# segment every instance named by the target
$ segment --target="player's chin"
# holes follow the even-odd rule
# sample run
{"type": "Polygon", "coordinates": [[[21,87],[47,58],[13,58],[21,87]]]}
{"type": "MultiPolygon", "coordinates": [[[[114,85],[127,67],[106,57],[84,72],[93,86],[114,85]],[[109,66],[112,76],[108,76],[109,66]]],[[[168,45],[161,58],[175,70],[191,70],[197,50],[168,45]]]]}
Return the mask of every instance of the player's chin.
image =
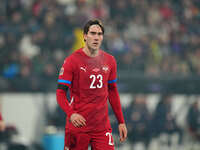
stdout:
{"type": "Polygon", "coordinates": [[[100,47],[100,45],[98,44],[93,44],[92,47],[94,50],[98,50],[100,47]]]}

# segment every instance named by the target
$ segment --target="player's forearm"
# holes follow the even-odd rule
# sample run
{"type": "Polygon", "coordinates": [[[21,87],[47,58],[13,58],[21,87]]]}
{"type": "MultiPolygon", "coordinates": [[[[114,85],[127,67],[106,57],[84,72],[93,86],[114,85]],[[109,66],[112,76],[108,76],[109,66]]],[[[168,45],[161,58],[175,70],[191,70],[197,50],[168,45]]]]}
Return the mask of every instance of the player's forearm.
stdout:
{"type": "Polygon", "coordinates": [[[115,84],[109,85],[109,92],[108,90],[109,94],[109,101],[114,112],[119,124],[124,123],[125,123],[123,115],[121,106],[120,101],[120,99],[116,84],[117,83],[113,83],[115,84]]]}
{"type": "Polygon", "coordinates": [[[67,115],[69,118],[74,112],[72,108],[69,104],[68,99],[67,101],[66,91],[65,91],[61,89],[57,89],[56,94],[57,98],[57,102],[62,109],[67,115]]]}

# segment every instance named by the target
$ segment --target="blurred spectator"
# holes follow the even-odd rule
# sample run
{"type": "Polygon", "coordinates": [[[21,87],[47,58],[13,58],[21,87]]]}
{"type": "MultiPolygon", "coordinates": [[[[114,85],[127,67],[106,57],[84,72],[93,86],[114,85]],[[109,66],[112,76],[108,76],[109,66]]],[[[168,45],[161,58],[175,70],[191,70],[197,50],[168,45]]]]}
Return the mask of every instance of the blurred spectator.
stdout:
{"type": "Polygon", "coordinates": [[[187,123],[189,130],[189,131],[191,135],[195,140],[200,141],[200,112],[199,107],[200,101],[199,99],[194,102],[193,103],[189,109],[187,115],[187,123]]]}
{"type": "Polygon", "coordinates": [[[129,120],[127,124],[128,126],[127,125],[129,132],[129,139],[133,145],[132,147],[138,142],[142,142],[146,148],[148,147],[150,140],[150,126],[151,116],[147,108],[146,97],[147,96],[143,95],[139,94],[140,95],[136,95],[134,101],[133,99],[131,106],[130,104],[126,110],[125,116],[127,116],[127,118],[125,119],[129,120]]]}
{"type": "Polygon", "coordinates": [[[18,139],[20,139],[20,138],[18,134],[19,134],[19,133],[16,127],[11,125],[10,125],[6,127],[4,132],[0,132],[0,143],[5,143],[5,146],[6,150],[28,150],[28,146],[18,139]]]}
{"type": "Polygon", "coordinates": [[[153,118],[152,124],[151,124],[153,128],[155,136],[162,136],[162,134],[166,134],[169,136],[166,142],[167,142],[168,146],[172,145],[171,144],[171,140],[170,135],[177,133],[179,137],[179,144],[182,144],[182,139],[183,137],[182,132],[183,132],[181,128],[177,125],[176,120],[176,115],[175,117],[172,113],[172,95],[167,94],[163,94],[159,102],[156,107],[153,118]]]}

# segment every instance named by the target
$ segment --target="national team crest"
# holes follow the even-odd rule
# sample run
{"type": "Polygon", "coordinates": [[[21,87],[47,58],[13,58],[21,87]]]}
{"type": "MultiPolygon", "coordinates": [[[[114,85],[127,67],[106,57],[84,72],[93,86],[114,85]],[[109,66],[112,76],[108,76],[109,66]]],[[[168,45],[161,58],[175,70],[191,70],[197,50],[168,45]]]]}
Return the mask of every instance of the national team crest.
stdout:
{"type": "Polygon", "coordinates": [[[105,66],[101,68],[103,69],[101,70],[104,70],[106,72],[110,69],[106,66],[105,66]]]}

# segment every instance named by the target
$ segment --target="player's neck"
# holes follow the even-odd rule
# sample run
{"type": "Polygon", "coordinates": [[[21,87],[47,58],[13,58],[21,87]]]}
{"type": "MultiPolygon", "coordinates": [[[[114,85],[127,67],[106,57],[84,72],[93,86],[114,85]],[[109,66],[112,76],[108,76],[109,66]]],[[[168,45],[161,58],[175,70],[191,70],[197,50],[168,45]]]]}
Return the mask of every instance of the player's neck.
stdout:
{"type": "Polygon", "coordinates": [[[90,57],[94,57],[98,56],[99,50],[98,49],[94,49],[86,47],[84,47],[83,50],[87,56],[88,55],[90,57]]]}

